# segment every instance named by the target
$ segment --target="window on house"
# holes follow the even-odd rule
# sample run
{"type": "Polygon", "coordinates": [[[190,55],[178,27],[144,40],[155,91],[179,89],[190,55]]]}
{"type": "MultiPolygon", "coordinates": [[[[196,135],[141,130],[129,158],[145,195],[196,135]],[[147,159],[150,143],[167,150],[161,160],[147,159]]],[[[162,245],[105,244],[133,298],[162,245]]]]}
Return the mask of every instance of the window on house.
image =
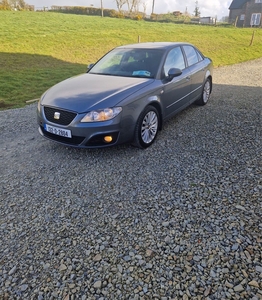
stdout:
{"type": "Polygon", "coordinates": [[[262,0],[255,0],[255,3],[262,3],[262,0]]]}
{"type": "Polygon", "coordinates": [[[254,13],[253,15],[252,13],[250,24],[252,26],[258,26],[260,25],[261,17],[261,13],[254,13]]]}
{"type": "Polygon", "coordinates": [[[245,20],[245,14],[241,14],[243,15],[240,15],[240,20],[243,21],[245,20]]]}

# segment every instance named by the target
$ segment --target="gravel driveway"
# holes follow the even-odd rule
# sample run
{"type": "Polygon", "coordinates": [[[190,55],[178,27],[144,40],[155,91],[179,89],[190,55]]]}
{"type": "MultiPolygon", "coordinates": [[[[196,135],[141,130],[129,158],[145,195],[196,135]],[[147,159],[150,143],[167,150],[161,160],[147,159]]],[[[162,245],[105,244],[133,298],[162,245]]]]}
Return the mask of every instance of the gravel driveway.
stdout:
{"type": "Polygon", "coordinates": [[[262,58],[251,62],[214,69],[214,90],[209,104],[204,107],[191,106],[165,124],[154,145],[146,150],[140,150],[127,145],[101,150],[80,150],[64,147],[44,139],[37,133],[36,116],[36,103],[25,108],[0,112],[0,299],[100,299],[217,299],[262,299],[262,167],[261,123],[262,117],[262,58]]]}

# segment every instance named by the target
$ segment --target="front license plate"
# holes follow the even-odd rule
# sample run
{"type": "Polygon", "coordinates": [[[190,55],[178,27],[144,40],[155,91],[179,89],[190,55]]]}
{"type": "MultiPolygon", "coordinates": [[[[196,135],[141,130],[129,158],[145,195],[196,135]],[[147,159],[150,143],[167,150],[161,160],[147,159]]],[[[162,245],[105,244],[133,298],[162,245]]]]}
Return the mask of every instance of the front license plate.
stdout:
{"type": "Polygon", "coordinates": [[[70,130],[62,129],[57,127],[51,126],[47,124],[44,124],[44,128],[46,131],[51,133],[57,135],[69,138],[72,138],[71,132],[70,130]]]}

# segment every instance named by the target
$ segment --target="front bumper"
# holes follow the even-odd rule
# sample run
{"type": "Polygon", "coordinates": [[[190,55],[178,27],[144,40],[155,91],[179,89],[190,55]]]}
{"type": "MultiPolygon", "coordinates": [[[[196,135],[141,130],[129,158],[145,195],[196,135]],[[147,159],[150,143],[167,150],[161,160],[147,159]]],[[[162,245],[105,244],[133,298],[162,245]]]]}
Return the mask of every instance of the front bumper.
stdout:
{"type": "Polygon", "coordinates": [[[108,121],[100,122],[80,123],[81,120],[85,114],[76,114],[73,120],[68,125],[62,124],[64,125],[59,124],[57,121],[51,122],[49,117],[47,117],[42,106],[40,110],[37,114],[37,120],[39,127],[38,129],[40,134],[46,138],[62,144],[67,146],[71,146],[79,148],[100,148],[112,146],[130,141],[133,139],[134,126],[130,126],[130,124],[126,124],[123,122],[121,114],[117,116],[113,119],[108,121]],[[48,132],[45,128],[45,124],[61,129],[70,130],[71,132],[71,138],[66,137],[55,134],[48,132]]]}

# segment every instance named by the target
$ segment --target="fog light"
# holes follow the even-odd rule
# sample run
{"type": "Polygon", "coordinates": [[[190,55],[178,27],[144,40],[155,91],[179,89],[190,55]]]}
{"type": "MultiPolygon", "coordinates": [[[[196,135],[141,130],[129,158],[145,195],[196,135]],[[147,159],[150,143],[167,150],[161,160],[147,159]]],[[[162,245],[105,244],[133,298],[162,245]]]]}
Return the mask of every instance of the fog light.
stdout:
{"type": "Polygon", "coordinates": [[[105,136],[104,139],[104,141],[108,143],[112,142],[113,139],[112,136],[105,136]]]}

